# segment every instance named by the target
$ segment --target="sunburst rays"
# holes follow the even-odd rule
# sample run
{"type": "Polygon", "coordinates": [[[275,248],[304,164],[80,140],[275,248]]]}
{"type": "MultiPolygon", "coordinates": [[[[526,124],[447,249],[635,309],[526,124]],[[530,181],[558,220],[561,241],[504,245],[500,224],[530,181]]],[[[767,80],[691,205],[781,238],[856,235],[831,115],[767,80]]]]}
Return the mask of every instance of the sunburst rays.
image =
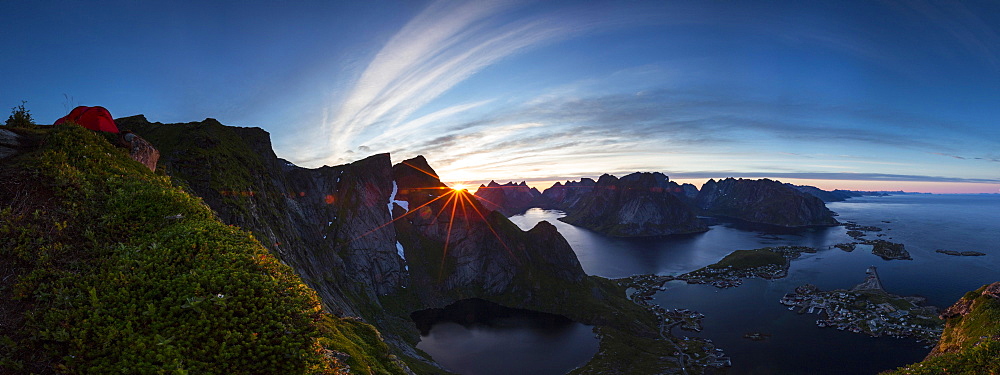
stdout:
{"type": "MultiPolygon", "coordinates": [[[[446,225],[441,258],[438,268],[438,281],[443,281],[446,262],[449,252],[455,245],[453,237],[456,231],[455,223],[464,219],[466,231],[473,230],[473,221],[481,221],[514,261],[520,263],[509,246],[500,235],[472,197],[472,193],[465,189],[457,189],[445,187],[430,187],[426,188],[419,188],[405,189],[406,191],[429,190],[444,191],[443,193],[424,203],[352,239],[348,243],[352,242],[372,234],[393,224],[399,220],[407,217],[425,207],[438,211],[431,221],[437,224],[446,225]],[[447,222],[440,222],[441,215],[446,215],[447,222]]],[[[416,167],[406,162],[405,164],[420,172],[436,178],[434,174],[416,167]]]]}

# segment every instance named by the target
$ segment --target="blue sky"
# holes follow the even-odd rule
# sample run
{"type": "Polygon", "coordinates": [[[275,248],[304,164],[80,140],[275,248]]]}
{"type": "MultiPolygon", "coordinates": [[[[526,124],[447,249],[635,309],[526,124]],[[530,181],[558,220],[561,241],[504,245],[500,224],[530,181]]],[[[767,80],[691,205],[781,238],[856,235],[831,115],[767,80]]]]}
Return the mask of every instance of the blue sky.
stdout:
{"type": "Polygon", "coordinates": [[[857,1],[815,2],[649,1],[477,1],[251,2],[57,1],[4,1],[0,103],[9,109],[24,100],[38,122],[51,123],[77,105],[104,105],[117,117],[144,113],[151,122],[189,122],[211,117],[229,125],[262,127],[271,133],[277,154],[305,167],[345,163],[379,152],[391,152],[395,161],[424,154],[445,181],[524,180],[545,187],[552,181],[639,171],[661,171],[678,180],[699,183],[710,177],[765,177],[832,188],[998,193],[1000,182],[1000,2],[857,1]]]}

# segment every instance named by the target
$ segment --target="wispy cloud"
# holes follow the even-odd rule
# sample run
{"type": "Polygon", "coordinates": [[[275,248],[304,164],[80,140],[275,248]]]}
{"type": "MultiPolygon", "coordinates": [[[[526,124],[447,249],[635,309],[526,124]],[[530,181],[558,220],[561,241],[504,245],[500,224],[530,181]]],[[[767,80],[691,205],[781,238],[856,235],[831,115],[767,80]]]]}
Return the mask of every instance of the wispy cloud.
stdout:
{"type": "MultiPolygon", "coordinates": [[[[560,176],[590,176],[606,173],[654,170],[683,174],[712,169],[710,177],[756,175],[729,171],[762,171],[756,176],[892,181],[969,182],[994,183],[991,174],[969,168],[952,168],[965,153],[991,157],[987,151],[1000,143],[992,138],[972,135],[982,127],[962,125],[960,117],[942,119],[919,112],[909,113],[877,103],[855,103],[803,95],[781,94],[742,86],[718,75],[718,68],[692,57],[614,67],[618,71],[531,86],[532,93],[484,89],[462,99],[448,92],[487,68],[527,51],[606,28],[650,19],[659,24],[687,22],[727,24],[733,19],[752,24],[746,17],[708,12],[697,17],[684,17],[685,12],[662,12],[644,19],[641,11],[599,12],[587,6],[562,7],[543,3],[458,1],[442,0],[433,2],[405,24],[358,70],[341,98],[325,107],[321,132],[329,138],[303,145],[294,159],[314,164],[350,162],[371,152],[390,152],[396,160],[424,154],[447,180],[513,179],[552,180],[560,176]],[[934,169],[910,157],[930,153],[949,156],[956,160],[931,157],[934,169]],[[954,177],[924,176],[932,171],[954,172],[954,177]]],[[[879,40],[859,44],[836,29],[803,34],[795,31],[804,44],[823,44],[826,49],[877,61],[885,55],[879,40]]],[[[469,87],[482,87],[483,82],[471,80],[469,87]]],[[[979,40],[990,40],[990,35],[978,33],[979,40]]],[[[792,26],[773,31],[780,35],[792,26]]]]}
{"type": "Polygon", "coordinates": [[[325,124],[332,138],[328,150],[333,153],[331,159],[345,161],[345,151],[371,141],[378,141],[415,129],[431,121],[482,105],[483,102],[458,105],[418,119],[408,119],[411,115],[459,83],[501,59],[538,46],[585,32],[602,23],[588,22],[572,17],[533,16],[525,18],[504,17],[517,8],[518,2],[470,2],[436,1],[411,20],[391,38],[369,63],[342,102],[328,107],[325,124]],[[387,131],[389,135],[373,136],[387,131]]]}
{"type": "MultiPolygon", "coordinates": [[[[980,9],[969,9],[974,4],[968,4],[961,2],[936,2],[925,0],[915,0],[897,1],[888,1],[902,14],[913,15],[922,21],[928,23],[949,37],[946,42],[962,46],[969,56],[975,57],[988,64],[995,70],[1000,70],[1000,35],[995,26],[991,24],[983,17],[991,11],[980,9]]],[[[940,51],[956,51],[950,48],[941,48],[940,51]]]]}
{"type": "Polygon", "coordinates": [[[730,171],[728,172],[688,172],[672,174],[671,177],[678,178],[724,178],[728,177],[741,178],[773,178],[777,179],[786,178],[795,179],[818,180],[885,181],[930,182],[975,183],[1000,184],[1000,178],[991,179],[946,177],[940,176],[870,173],[824,172],[742,172],[730,171]]]}
{"type": "Polygon", "coordinates": [[[955,159],[962,160],[975,160],[982,161],[995,162],[1000,163],[1000,158],[992,157],[973,157],[961,156],[952,154],[936,152],[931,152],[930,154],[948,157],[955,159]]]}
{"type": "MultiPolygon", "coordinates": [[[[763,101],[665,90],[633,94],[617,94],[582,97],[546,96],[478,115],[473,122],[446,121],[437,128],[447,130],[433,139],[415,138],[396,145],[391,152],[399,156],[427,155],[441,173],[458,179],[517,178],[552,180],[555,174],[580,176],[599,167],[604,172],[650,170],[683,172],[709,165],[753,171],[762,168],[776,173],[771,176],[810,170],[828,171],[879,172],[887,169],[909,172],[919,171],[924,166],[902,157],[842,156],[802,151],[817,145],[837,144],[836,150],[882,150],[883,154],[925,153],[929,150],[942,150],[936,153],[954,152],[951,141],[947,135],[933,140],[919,137],[920,130],[943,125],[927,118],[911,122],[913,116],[807,102],[763,101]],[[528,128],[518,124],[534,124],[528,128]]],[[[929,177],[916,174],[839,173],[826,175],[831,179],[875,179],[884,176],[920,179],[924,181],[989,182],[993,179],[929,177]]],[[[721,170],[711,176],[718,177],[729,173],[721,170]]]]}

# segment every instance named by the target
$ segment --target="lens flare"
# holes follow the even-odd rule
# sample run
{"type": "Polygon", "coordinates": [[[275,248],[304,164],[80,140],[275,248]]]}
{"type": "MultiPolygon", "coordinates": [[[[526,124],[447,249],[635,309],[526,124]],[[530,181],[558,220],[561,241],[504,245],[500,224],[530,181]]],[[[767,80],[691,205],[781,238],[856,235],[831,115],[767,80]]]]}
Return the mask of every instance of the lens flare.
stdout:
{"type": "Polygon", "coordinates": [[[481,221],[484,225],[512,259],[520,265],[520,262],[478,205],[477,197],[471,197],[472,193],[468,192],[469,185],[461,183],[455,183],[448,187],[416,188],[408,190],[420,190],[447,189],[444,193],[405,213],[356,237],[344,244],[345,245],[382,229],[415,212],[421,212],[421,216],[427,213],[428,219],[432,211],[438,211],[433,220],[436,223],[441,216],[445,216],[447,222],[441,224],[445,225],[445,235],[443,239],[442,257],[438,270],[438,276],[439,282],[443,280],[446,260],[452,243],[453,230],[457,220],[465,220],[465,230],[471,230],[473,221],[481,221]],[[434,202],[440,202],[436,205],[431,206],[434,202]],[[473,220],[476,216],[479,220],[473,220]]]}

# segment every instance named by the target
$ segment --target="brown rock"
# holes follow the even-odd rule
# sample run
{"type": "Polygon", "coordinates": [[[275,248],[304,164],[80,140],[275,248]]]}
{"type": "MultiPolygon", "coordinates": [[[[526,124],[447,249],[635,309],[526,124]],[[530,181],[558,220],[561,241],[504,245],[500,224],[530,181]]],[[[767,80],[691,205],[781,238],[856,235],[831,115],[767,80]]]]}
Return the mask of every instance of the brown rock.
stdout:
{"type": "Polygon", "coordinates": [[[968,299],[965,298],[961,299],[953,305],[942,312],[939,317],[942,319],[949,319],[954,317],[963,316],[968,314],[974,301],[973,299],[968,299]]]}
{"type": "Polygon", "coordinates": [[[151,171],[155,171],[160,155],[158,151],[147,141],[134,133],[125,133],[122,138],[124,143],[129,151],[129,156],[133,159],[148,167],[151,171]]]}
{"type": "Polygon", "coordinates": [[[984,291],[983,290],[983,295],[990,296],[988,297],[996,298],[1000,299],[1000,282],[995,282],[995,283],[988,285],[984,291]]]}

